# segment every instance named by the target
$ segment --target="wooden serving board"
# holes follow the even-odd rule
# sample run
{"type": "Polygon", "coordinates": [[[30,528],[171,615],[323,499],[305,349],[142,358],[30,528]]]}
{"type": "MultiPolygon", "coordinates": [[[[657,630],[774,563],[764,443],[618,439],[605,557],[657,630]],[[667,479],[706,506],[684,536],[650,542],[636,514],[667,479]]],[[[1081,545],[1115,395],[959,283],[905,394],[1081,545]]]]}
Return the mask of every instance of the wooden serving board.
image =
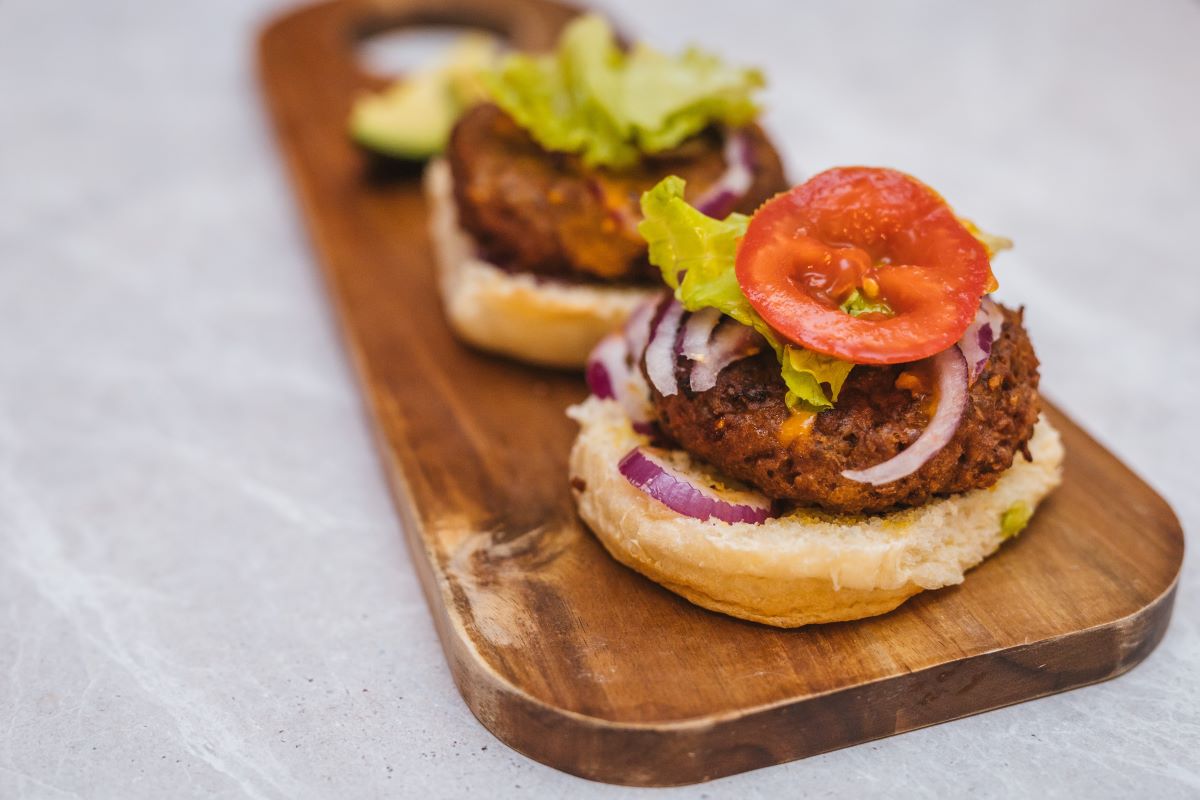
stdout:
{"type": "Polygon", "coordinates": [[[457,685],[471,710],[501,740],[538,761],[587,778],[624,784],[661,785],[697,782],[798,758],[1100,681],[1122,673],[1146,657],[1166,632],[1184,545],[1180,526],[1165,501],[1060,412],[1047,409],[1067,447],[1066,480],[1021,536],[971,573],[963,585],[917,596],[892,614],[870,620],[784,631],[731,619],[691,605],[611,560],[574,514],[565,463],[576,428],[562,412],[586,393],[580,377],[517,365],[470,351],[454,341],[440,313],[419,179],[415,175],[384,186],[364,181],[362,160],[345,136],[345,119],[354,93],[379,81],[361,72],[353,57],[355,39],[386,27],[415,23],[472,23],[506,35],[518,48],[546,48],[573,11],[550,0],[409,1],[390,4],[335,2],[305,8],[273,21],[261,36],[260,65],[266,100],[374,420],[412,555],[457,685]]]}

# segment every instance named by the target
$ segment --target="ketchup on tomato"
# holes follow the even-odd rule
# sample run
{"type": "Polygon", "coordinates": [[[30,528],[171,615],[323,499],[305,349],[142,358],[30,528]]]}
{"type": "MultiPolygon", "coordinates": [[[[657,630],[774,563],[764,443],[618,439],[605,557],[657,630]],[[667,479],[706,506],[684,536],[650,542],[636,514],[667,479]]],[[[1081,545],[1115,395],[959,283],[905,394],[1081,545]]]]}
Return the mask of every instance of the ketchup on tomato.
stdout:
{"type": "Polygon", "coordinates": [[[860,364],[891,364],[915,361],[945,350],[957,342],[971,322],[992,277],[987,251],[959,220],[938,193],[905,173],[883,168],[851,167],[828,170],[764,204],[751,220],[736,254],[736,274],[740,287],[753,307],[782,337],[810,350],[860,364]],[[885,303],[889,313],[850,314],[841,307],[857,292],[870,301],[885,303]]]}

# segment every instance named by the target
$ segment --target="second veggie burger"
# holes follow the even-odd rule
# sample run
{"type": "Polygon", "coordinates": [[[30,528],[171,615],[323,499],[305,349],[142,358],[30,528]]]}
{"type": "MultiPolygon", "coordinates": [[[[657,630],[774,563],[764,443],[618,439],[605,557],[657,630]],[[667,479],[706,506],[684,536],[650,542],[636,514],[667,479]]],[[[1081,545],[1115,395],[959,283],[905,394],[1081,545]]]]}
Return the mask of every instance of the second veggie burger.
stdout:
{"type": "Polygon", "coordinates": [[[688,201],[712,216],[751,211],[787,187],[779,156],[757,124],[753,94],[763,83],[757,71],[728,66],[713,56],[693,49],[673,58],[642,46],[622,52],[603,19],[586,15],[565,29],[556,53],[542,56],[511,54],[485,77],[489,101],[469,109],[452,130],[444,160],[431,164],[427,176],[442,295],[450,323],[461,338],[478,347],[542,365],[582,368],[592,347],[657,288],[660,273],[648,261],[646,244],[638,232],[640,195],[669,174],[686,179],[688,201]]]}

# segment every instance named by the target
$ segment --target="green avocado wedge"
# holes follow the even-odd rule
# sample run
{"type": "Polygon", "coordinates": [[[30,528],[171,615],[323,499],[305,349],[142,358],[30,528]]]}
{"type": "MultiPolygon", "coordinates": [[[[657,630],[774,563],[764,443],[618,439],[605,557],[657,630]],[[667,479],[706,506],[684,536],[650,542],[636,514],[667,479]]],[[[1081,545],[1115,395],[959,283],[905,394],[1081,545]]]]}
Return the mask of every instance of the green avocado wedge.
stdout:
{"type": "Polygon", "coordinates": [[[484,96],[481,73],[495,63],[498,48],[491,37],[480,34],[463,37],[450,51],[441,63],[397,81],[382,92],[360,96],[354,103],[349,120],[349,131],[352,139],[367,150],[392,158],[413,161],[424,161],[442,152],[455,122],[463,111],[484,96]]]}

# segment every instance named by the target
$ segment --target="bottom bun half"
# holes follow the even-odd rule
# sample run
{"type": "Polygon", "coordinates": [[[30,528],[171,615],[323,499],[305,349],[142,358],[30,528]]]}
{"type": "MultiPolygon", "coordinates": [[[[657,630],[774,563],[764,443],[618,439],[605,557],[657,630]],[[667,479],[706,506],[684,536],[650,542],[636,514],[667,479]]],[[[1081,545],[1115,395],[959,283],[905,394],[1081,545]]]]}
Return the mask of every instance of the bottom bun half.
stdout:
{"type": "MultiPolygon", "coordinates": [[[[675,513],[628,482],[618,469],[618,462],[634,447],[647,444],[615,402],[592,397],[568,413],[582,426],[570,456],[570,476],[580,515],[615,559],[698,605],[736,617],[782,627],[858,619],[889,612],[920,591],[961,583],[965,572],[980,563],[1023,526],[1040,501],[1061,482],[1063,448],[1058,433],[1043,416],[1029,444],[1032,462],[1019,457],[994,486],[934,501],[920,507],[871,516],[836,515],[801,509],[760,524],[701,521],[675,513]]],[[[674,463],[704,483],[711,470],[676,452],[674,463]]]]}
{"type": "Polygon", "coordinates": [[[620,325],[639,304],[660,291],[652,288],[602,286],[545,280],[529,274],[508,272],[480,259],[470,236],[459,226],[452,188],[452,179],[448,164],[440,160],[431,163],[425,173],[425,188],[430,207],[430,231],[437,262],[439,285],[447,318],[459,338],[476,347],[539,365],[564,368],[582,368],[597,341],[620,325]]]}

